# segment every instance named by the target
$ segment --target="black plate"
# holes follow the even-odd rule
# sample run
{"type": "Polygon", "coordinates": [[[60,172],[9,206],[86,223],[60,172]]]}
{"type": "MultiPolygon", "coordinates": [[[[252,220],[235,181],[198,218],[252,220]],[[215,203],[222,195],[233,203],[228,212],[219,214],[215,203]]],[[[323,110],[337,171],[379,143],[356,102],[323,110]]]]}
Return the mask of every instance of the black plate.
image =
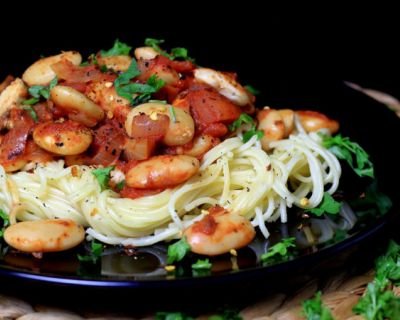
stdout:
{"type": "MultiPolygon", "coordinates": [[[[182,290],[190,290],[192,295],[204,294],[204,290],[212,290],[212,297],[227,290],[240,288],[236,295],[240,299],[252,297],[246,289],[265,282],[270,290],[287,282],[293,283],[309,278],[316,272],[323,272],[357,259],[367,253],[362,249],[374,242],[399,211],[398,190],[399,170],[396,170],[395,149],[398,145],[399,129],[399,121],[392,112],[362,95],[347,88],[339,81],[329,81],[310,79],[302,81],[295,74],[293,78],[287,78],[274,87],[276,94],[265,87],[266,94],[259,99],[259,105],[267,104],[279,108],[310,109],[319,110],[340,121],[342,134],[358,142],[370,153],[375,164],[380,189],[391,197],[394,203],[392,210],[384,217],[370,220],[345,240],[333,245],[306,250],[297,259],[273,266],[261,266],[257,264],[255,254],[248,249],[239,252],[239,270],[232,271],[230,267],[230,257],[221,258],[222,270],[211,275],[198,277],[186,274],[180,277],[168,277],[162,267],[165,248],[162,244],[138,251],[145,252],[131,257],[124,255],[104,255],[101,269],[85,269],[78,265],[75,252],[63,254],[49,254],[40,262],[28,256],[10,254],[0,261],[0,277],[5,289],[12,291],[21,284],[28,284],[33,288],[45,288],[49,299],[62,289],[63,294],[71,293],[70,298],[92,297],[97,301],[107,291],[106,299],[121,298],[121,293],[146,301],[147,297],[163,296],[165,301],[173,301],[174,293],[178,294],[182,290]],[[162,257],[157,260],[155,256],[162,257]]],[[[345,169],[341,185],[344,189],[354,193],[366,184],[357,177],[345,169]]],[[[249,77],[259,84],[260,79],[254,74],[249,77]]],[[[193,301],[191,296],[183,296],[180,301],[187,299],[193,301]]],[[[219,305],[224,297],[220,296],[219,305]]]]}

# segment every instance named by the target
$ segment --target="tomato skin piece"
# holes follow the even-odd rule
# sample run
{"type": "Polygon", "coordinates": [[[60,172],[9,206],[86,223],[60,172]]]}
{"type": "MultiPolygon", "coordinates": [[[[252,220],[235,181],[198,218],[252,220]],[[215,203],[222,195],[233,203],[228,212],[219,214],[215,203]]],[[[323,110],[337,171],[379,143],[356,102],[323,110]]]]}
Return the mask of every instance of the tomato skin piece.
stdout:
{"type": "Polygon", "coordinates": [[[201,128],[203,134],[212,136],[212,137],[216,138],[224,136],[228,133],[228,129],[226,125],[222,123],[213,123],[209,125],[201,128]]]}
{"type": "Polygon", "coordinates": [[[168,116],[160,114],[158,114],[156,120],[152,120],[147,114],[141,114],[134,117],[132,121],[132,128],[130,134],[131,138],[153,138],[156,140],[162,139],[167,131],[170,121],[168,116]]]}
{"type": "Polygon", "coordinates": [[[91,164],[98,165],[108,166],[116,163],[124,147],[127,137],[124,131],[115,120],[111,120],[96,130],[94,135],[94,139],[92,143],[91,150],[91,164]]]}
{"type": "Polygon", "coordinates": [[[140,198],[145,196],[149,196],[157,194],[165,190],[166,189],[142,189],[132,188],[125,185],[121,191],[120,192],[121,197],[126,198],[135,199],[140,198]]]}

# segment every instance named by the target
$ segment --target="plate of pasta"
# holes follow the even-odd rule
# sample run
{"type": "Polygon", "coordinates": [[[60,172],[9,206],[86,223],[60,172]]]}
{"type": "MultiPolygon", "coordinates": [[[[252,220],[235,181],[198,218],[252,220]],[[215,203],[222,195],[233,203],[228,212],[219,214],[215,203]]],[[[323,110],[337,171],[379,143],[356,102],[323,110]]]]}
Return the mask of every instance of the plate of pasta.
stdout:
{"type": "Polygon", "coordinates": [[[147,38],[144,46],[135,48],[117,40],[109,50],[101,50],[84,60],[79,52],[69,51],[41,58],[28,67],[21,77],[8,76],[0,86],[0,241],[0,273],[44,281],[89,285],[99,283],[139,283],[152,280],[173,281],[182,278],[204,278],[262,269],[292,261],[361,236],[389,211],[393,201],[377,187],[373,164],[367,151],[359,144],[339,131],[340,123],[326,112],[299,108],[285,109],[258,105],[256,101],[257,89],[240,84],[237,74],[199,66],[185,48],[164,49],[163,40],[147,38]]]}

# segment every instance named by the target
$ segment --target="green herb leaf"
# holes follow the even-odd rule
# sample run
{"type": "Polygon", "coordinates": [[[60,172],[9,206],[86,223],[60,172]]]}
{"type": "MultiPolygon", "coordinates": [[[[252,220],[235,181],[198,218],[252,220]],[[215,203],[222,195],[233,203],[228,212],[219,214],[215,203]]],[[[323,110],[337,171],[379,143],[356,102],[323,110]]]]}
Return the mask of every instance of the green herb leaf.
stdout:
{"type": "Polygon", "coordinates": [[[91,251],[87,254],[83,256],[78,254],[77,256],[80,262],[90,262],[94,264],[96,264],[99,259],[101,258],[102,254],[102,249],[103,247],[101,243],[97,243],[94,241],[92,241],[91,246],[91,251]]]}
{"type": "Polygon", "coordinates": [[[47,100],[50,98],[50,90],[56,86],[58,82],[57,76],[50,82],[49,86],[36,85],[29,88],[28,90],[29,94],[33,97],[33,99],[29,99],[22,102],[23,104],[27,105],[31,105],[36,103],[39,102],[40,98],[42,97],[47,100]]]}
{"type": "MultiPolygon", "coordinates": [[[[389,211],[393,204],[391,200],[388,196],[383,193],[379,191],[378,186],[377,180],[374,180],[366,189],[364,197],[360,198],[350,201],[350,205],[355,208],[365,207],[369,207],[369,211],[371,206],[376,206],[380,215],[384,215],[389,211]]],[[[373,213],[377,213],[375,208],[373,213]]]]}
{"type": "Polygon", "coordinates": [[[118,95],[127,99],[130,101],[131,105],[135,105],[146,102],[151,99],[151,94],[158,92],[165,84],[163,80],[158,78],[155,74],[150,77],[145,84],[139,83],[130,83],[130,80],[140,75],[140,71],[138,70],[136,61],[133,59],[131,64],[127,71],[121,74],[114,82],[118,95]],[[136,97],[133,96],[136,95],[136,97]]]}
{"type": "Polygon", "coordinates": [[[157,312],[155,316],[155,320],[193,320],[195,319],[181,312],[157,312]]]}
{"type": "Polygon", "coordinates": [[[322,304],[321,297],[321,292],[317,292],[314,298],[312,299],[307,300],[302,303],[303,313],[307,320],[334,320],[333,316],[328,308],[323,306],[322,304]]]}
{"type": "Polygon", "coordinates": [[[208,318],[208,320],[243,320],[243,318],[241,317],[236,309],[227,308],[223,310],[218,314],[214,315],[213,315],[208,318]]]}
{"type": "Polygon", "coordinates": [[[168,246],[167,263],[167,264],[171,264],[175,262],[181,261],[185,256],[191,249],[191,248],[186,239],[186,237],[182,237],[181,239],[173,244],[168,246]]]}
{"type": "Polygon", "coordinates": [[[391,284],[390,281],[398,283],[400,276],[400,246],[393,241],[390,241],[387,252],[376,260],[376,268],[375,266],[376,275],[373,282],[368,284],[366,292],[353,309],[356,314],[361,314],[368,320],[400,319],[400,298],[395,296],[393,292],[389,290],[391,284]]]}
{"type": "Polygon", "coordinates": [[[165,100],[161,100],[151,99],[153,100],[149,100],[148,102],[153,103],[163,104],[167,104],[167,101],[165,100]]]}
{"type": "Polygon", "coordinates": [[[121,42],[117,39],[116,39],[112,48],[106,51],[105,50],[101,50],[101,56],[104,57],[114,56],[121,55],[129,55],[130,51],[133,48],[126,44],[121,42]]]}
{"type": "Polygon", "coordinates": [[[100,168],[92,170],[92,174],[96,177],[98,181],[102,191],[107,189],[109,188],[109,184],[110,176],[111,171],[115,169],[115,166],[109,166],[111,167],[100,168]]]}
{"type": "Polygon", "coordinates": [[[342,203],[335,200],[334,199],[328,192],[325,192],[322,201],[318,207],[310,209],[307,209],[304,211],[309,212],[315,214],[316,216],[320,216],[324,214],[325,213],[335,214],[339,213],[342,203]]]}
{"type": "Polygon", "coordinates": [[[353,308],[353,312],[364,316],[368,320],[398,319],[400,319],[400,298],[396,297],[392,291],[385,291],[385,284],[381,284],[376,280],[373,282],[368,284],[366,293],[353,308]]]}
{"type": "Polygon", "coordinates": [[[251,85],[248,85],[244,86],[246,90],[252,94],[253,95],[257,95],[261,94],[261,92],[252,86],[251,85]]]}
{"type": "Polygon", "coordinates": [[[2,228],[0,230],[0,238],[3,237],[4,232],[5,228],[9,225],[9,216],[4,211],[0,209],[0,219],[2,222],[2,228]]]}
{"type": "Polygon", "coordinates": [[[29,99],[22,101],[22,104],[25,105],[33,105],[39,102],[40,100],[37,98],[32,98],[30,99],[29,99]]]}
{"type": "Polygon", "coordinates": [[[238,119],[237,119],[230,125],[228,127],[230,131],[234,131],[241,127],[244,124],[250,124],[252,125],[250,129],[251,130],[249,130],[243,134],[243,138],[242,139],[244,143],[248,142],[255,134],[259,140],[260,139],[264,136],[264,132],[256,129],[256,125],[254,119],[246,113],[242,113],[239,117],[238,119]]]}
{"type": "Polygon", "coordinates": [[[176,115],[174,106],[170,105],[169,106],[169,110],[171,117],[172,122],[175,123],[176,123],[176,115]]]}
{"type": "Polygon", "coordinates": [[[264,132],[259,130],[256,130],[256,126],[254,124],[251,129],[243,134],[243,139],[242,139],[244,143],[248,142],[253,136],[257,136],[258,141],[259,140],[264,136],[264,132]]]}
{"type": "Polygon", "coordinates": [[[356,173],[358,175],[361,177],[368,176],[374,179],[374,168],[372,163],[369,159],[369,156],[366,152],[358,143],[350,141],[349,137],[343,137],[339,134],[333,137],[329,137],[325,135],[322,135],[323,139],[323,145],[327,148],[333,153],[340,159],[345,160],[356,173]],[[356,160],[356,164],[354,164],[354,156],[356,160]]]}
{"type": "Polygon", "coordinates": [[[188,56],[188,50],[185,48],[180,47],[174,48],[171,49],[171,54],[169,54],[160,47],[159,45],[165,42],[163,39],[159,39],[147,38],[145,40],[145,45],[148,46],[152,47],[156,52],[172,60],[178,59],[182,59],[190,61],[194,63],[195,61],[194,59],[188,56]]]}
{"type": "Polygon", "coordinates": [[[22,109],[27,110],[30,116],[34,121],[36,124],[39,121],[38,116],[35,110],[30,106],[26,106],[22,109]]]}
{"type": "Polygon", "coordinates": [[[192,264],[192,269],[197,270],[210,270],[212,266],[212,265],[209,261],[209,259],[203,259],[205,260],[198,259],[196,263],[192,264]]]}
{"type": "Polygon", "coordinates": [[[116,184],[116,187],[118,191],[120,191],[124,188],[126,181],[124,180],[116,184]]]}
{"type": "Polygon", "coordinates": [[[290,256],[294,255],[293,254],[290,249],[291,248],[296,248],[295,242],[295,238],[293,237],[289,237],[291,238],[286,238],[269,248],[267,252],[261,255],[261,262],[269,264],[276,263],[288,260],[290,256]]]}
{"type": "Polygon", "coordinates": [[[245,123],[248,124],[254,124],[254,119],[249,115],[245,113],[243,113],[238,117],[240,118],[236,119],[231,125],[230,123],[229,127],[228,127],[230,131],[234,131],[238,129],[241,125],[245,123]]]}

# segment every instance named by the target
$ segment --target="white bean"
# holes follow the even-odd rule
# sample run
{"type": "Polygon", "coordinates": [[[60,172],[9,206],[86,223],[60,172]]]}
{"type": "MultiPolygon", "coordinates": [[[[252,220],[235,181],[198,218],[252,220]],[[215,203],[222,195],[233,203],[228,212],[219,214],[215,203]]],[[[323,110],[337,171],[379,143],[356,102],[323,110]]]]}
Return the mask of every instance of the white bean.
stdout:
{"type": "Polygon", "coordinates": [[[183,145],[189,142],[193,139],[195,129],[194,126],[194,120],[188,113],[180,108],[175,108],[170,105],[157,103],[146,103],[133,108],[129,113],[125,123],[125,128],[128,135],[131,136],[133,119],[134,117],[144,113],[151,118],[157,119],[157,114],[168,116],[170,119],[169,126],[163,139],[163,143],[168,146],[172,146],[183,145]],[[172,115],[172,111],[175,115],[175,120],[172,115]]]}
{"type": "Polygon", "coordinates": [[[91,127],[104,118],[104,112],[102,108],[87,97],[75,89],[67,86],[58,85],[51,89],[51,100],[57,105],[73,113],[84,114],[80,118],[80,122],[86,126],[91,127]]]}
{"type": "Polygon", "coordinates": [[[160,156],[156,156],[141,162],[129,170],[126,175],[126,184],[130,187],[142,189],[155,189],[172,187],[184,182],[198,172],[199,166],[199,161],[193,157],[182,155],[173,156],[169,155],[164,155],[160,156]]]}
{"type": "Polygon", "coordinates": [[[82,153],[88,149],[92,141],[92,135],[90,130],[84,126],[76,122],[68,120],[63,122],[48,122],[42,123],[36,126],[33,132],[33,138],[36,144],[48,151],[60,155],[76,155],[82,153]]]}
{"type": "Polygon", "coordinates": [[[74,221],[61,219],[52,219],[48,220],[41,220],[20,222],[12,225],[7,228],[4,233],[4,239],[9,245],[23,252],[53,252],[66,250],[76,246],[84,240],[85,231],[82,226],[77,225],[74,221]]]}
{"type": "Polygon", "coordinates": [[[134,54],[137,60],[141,59],[148,60],[154,59],[155,57],[159,55],[159,53],[155,51],[152,47],[140,47],[135,49],[134,54]]]}
{"type": "Polygon", "coordinates": [[[249,96],[247,92],[239,83],[229,76],[215,70],[207,68],[199,68],[194,70],[194,76],[197,81],[203,82],[207,84],[217,90],[220,94],[224,96],[239,106],[245,106],[251,103],[249,96]]]}
{"type": "Polygon", "coordinates": [[[51,67],[52,65],[63,60],[69,60],[73,65],[78,65],[82,62],[82,58],[79,52],[73,51],[68,51],[60,54],[40,59],[30,66],[23,74],[22,78],[29,86],[38,85],[47,85],[55,78],[56,74],[51,67]]]}

